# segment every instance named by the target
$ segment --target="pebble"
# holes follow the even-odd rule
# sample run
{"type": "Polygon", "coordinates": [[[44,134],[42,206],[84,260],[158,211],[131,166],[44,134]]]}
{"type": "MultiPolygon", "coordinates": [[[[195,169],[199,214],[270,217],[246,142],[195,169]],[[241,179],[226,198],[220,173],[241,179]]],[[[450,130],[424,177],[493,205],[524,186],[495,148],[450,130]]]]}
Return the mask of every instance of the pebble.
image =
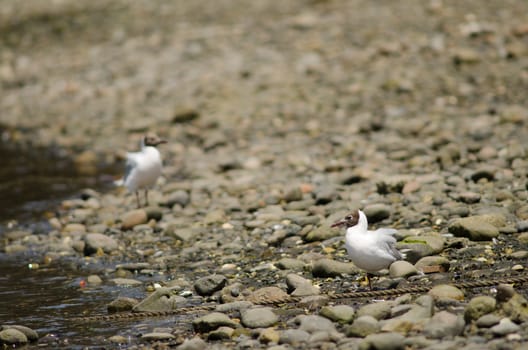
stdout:
{"type": "Polygon", "coordinates": [[[118,249],[118,244],[116,240],[111,237],[98,233],[89,233],[84,236],[84,240],[85,244],[84,251],[85,255],[91,255],[96,253],[100,250],[108,254],[118,249]]]}
{"type": "Polygon", "coordinates": [[[369,223],[375,223],[383,220],[389,217],[390,217],[391,212],[391,208],[387,205],[383,204],[370,204],[372,205],[367,205],[363,210],[365,214],[367,217],[369,223]]]}
{"type": "Polygon", "coordinates": [[[195,282],[194,287],[197,293],[202,296],[207,296],[211,295],[215,292],[221,290],[227,283],[227,279],[225,276],[216,274],[214,275],[207,276],[199,279],[195,282]]]}
{"type": "Polygon", "coordinates": [[[354,264],[341,262],[330,259],[325,258],[317,260],[313,263],[312,270],[312,275],[315,277],[335,277],[340,276],[346,274],[352,274],[360,272],[360,271],[354,264]]]}
{"type": "Polygon", "coordinates": [[[441,253],[444,248],[445,239],[439,235],[421,235],[419,236],[409,236],[404,239],[396,244],[396,247],[401,250],[406,250],[406,260],[412,263],[416,263],[420,259],[426,256],[428,256],[441,253]]]}
{"type": "Polygon", "coordinates": [[[340,231],[338,229],[332,228],[329,226],[321,226],[311,231],[306,235],[302,239],[307,242],[322,241],[335,237],[340,235],[340,231]]]}
{"type": "Polygon", "coordinates": [[[450,260],[442,256],[434,256],[427,256],[422,258],[416,262],[414,266],[419,270],[427,273],[427,268],[432,267],[438,266],[439,270],[434,272],[444,272],[449,271],[450,265],[450,260]]]}
{"type": "Polygon", "coordinates": [[[498,236],[499,232],[498,228],[493,225],[489,223],[485,220],[478,216],[470,217],[459,219],[448,226],[448,231],[456,236],[461,237],[466,237],[474,241],[483,241],[490,240],[498,236]]]}
{"type": "Polygon", "coordinates": [[[320,293],[319,287],[313,285],[311,281],[300,276],[295,274],[288,274],[286,277],[286,284],[288,288],[288,292],[293,296],[298,296],[300,297],[312,295],[316,295],[320,293]]]}
{"type": "Polygon", "coordinates": [[[452,313],[445,311],[440,311],[433,316],[424,326],[424,333],[427,337],[435,339],[451,338],[459,335],[463,332],[465,325],[464,320],[462,316],[458,316],[452,313]]]}
{"type": "Polygon", "coordinates": [[[222,326],[217,329],[208,333],[207,339],[211,341],[216,341],[227,340],[231,339],[233,335],[235,330],[234,329],[230,327],[222,326]]]}
{"type": "Polygon", "coordinates": [[[336,305],[334,306],[326,306],[322,308],[319,314],[322,316],[327,318],[334,322],[337,322],[341,324],[346,324],[351,323],[355,316],[355,310],[353,307],[346,305],[336,305]]]}
{"type": "Polygon", "coordinates": [[[176,295],[170,288],[164,287],[160,287],[136,305],[133,307],[133,311],[138,312],[163,311],[167,311],[174,310],[178,308],[180,303],[186,303],[186,298],[176,295]]]}
{"type": "Polygon", "coordinates": [[[136,286],[141,285],[144,283],[138,280],[126,278],[115,278],[110,280],[113,283],[118,286],[136,286]]]}
{"type": "Polygon", "coordinates": [[[270,287],[265,287],[258,289],[250,294],[247,299],[249,301],[258,304],[264,301],[277,300],[285,300],[288,298],[288,294],[281,289],[277,287],[272,286],[270,287]]]}
{"type": "Polygon", "coordinates": [[[276,265],[279,269],[286,270],[302,271],[305,267],[305,263],[297,259],[289,258],[281,258],[276,264],[276,265]]]}
{"type": "Polygon", "coordinates": [[[405,347],[404,343],[405,337],[401,334],[390,332],[386,332],[388,333],[371,334],[365,337],[363,341],[359,344],[359,350],[403,350],[405,347]]]}
{"type": "Polygon", "coordinates": [[[528,300],[520,294],[515,292],[511,298],[504,302],[500,304],[500,308],[504,314],[508,317],[513,321],[518,323],[527,322],[528,320],[528,300]]]}
{"type": "Polygon", "coordinates": [[[496,303],[495,299],[489,296],[477,296],[472,298],[469,302],[465,308],[464,313],[464,318],[466,322],[474,321],[478,319],[482,316],[490,313],[496,310],[496,303]]]}
{"type": "Polygon", "coordinates": [[[23,333],[26,337],[28,341],[33,342],[37,341],[39,338],[38,333],[32,329],[28,327],[20,325],[2,325],[0,328],[2,330],[10,329],[14,329],[18,331],[23,333]]]}
{"type": "Polygon", "coordinates": [[[131,311],[135,305],[136,305],[140,302],[136,299],[127,297],[118,297],[118,298],[114,300],[107,305],[107,311],[110,313],[129,311],[131,311]]]}
{"type": "Polygon", "coordinates": [[[14,328],[8,328],[1,331],[0,332],[0,344],[14,345],[19,344],[26,344],[28,341],[28,339],[24,333],[14,328]]]}
{"type": "Polygon", "coordinates": [[[391,309],[394,304],[392,301],[380,301],[364,305],[358,309],[357,313],[357,317],[365,316],[366,315],[371,316],[379,320],[388,318],[391,314],[391,309]]]}
{"type": "Polygon", "coordinates": [[[478,327],[483,328],[489,328],[499,323],[501,319],[500,318],[500,317],[494,314],[486,314],[477,319],[475,323],[478,327]]]}
{"type": "Polygon", "coordinates": [[[417,268],[413,265],[406,261],[402,260],[400,261],[396,261],[390,265],[389,270],[389,274],[391,278],[400,278],[398,277],[406,278],[415,275],[419,273],[417,268]]]}
{"type": "Polygon", "coordinates": [[[444,284],[439,285],[435,286],[427,293],[431,296],[436,300],[455,300],[460,301],[464,300],[464,293],[459,289],[453,286],[444,284]]]}
{"type": "Polygon", "coordinates": [[[299,329],[287,329],[285,330],[280,332],[280,336],[279,343],[282,344],[289,344],[293,346],[298,346],[303,343],[307,342],[310,336],[311,335],[307,332],[299,329]]]}
{"type": "Polygon", "coordinates": [[[213,312],[201,317],[199,317],[194,319],[192,323],[194,328],[196,332],[202,333],[206,333],[215,330],[220,327],[224,326],[232,328],[236,328],[240,325],[232,320],[226,315],[222,313],[217,312],[213,312]]]}
{"type": "Polygon", "coordinates": [[[171,192],[165,199],[162,203],[163,205],[171,208],[175,206],[176,205],[178,205],[182,207],[186,207],[190,202],[190,196],[188,192],[183,190],[176,190],[178,191],[171,192]]]}
{"type": "Polygon", "coordinates": [[[369,315],[364,315],[356,318],[350,326],[345,329],[345,334],[349,337],[365,337],[371,334],[379,332],[381,328],[379,321],[375,318],[369,315]]]}
{"type": "Polygon", "coordinates": [[[176,338],[175,336],[169,333],[153,332],[151,333],[147,333],[142,335],[141,338],[142,339],[146,341],[159,341],[170,340],[176,338]]]}
{"type": "Polygon", "coordinates": [[[103,283],[102,279],[97,275],[91,275],[87,277],[87,281],[89,285],[99,285],[103,283]]]}
{"type": "Polygon", "coordinates": [[[280,333],[280,332],[273,328],[266,328],[260,333],[259,338],[258,338],[260,342],[264,344],[275,343],[275,344],[279,343],[281,334],[280,333]]]}
{"type": "Polygon", "coordinates": [[[143,209],[136,209],[128,212],[127,212],[121,216],[121,227],[123,230],[127,230],[131,229],[135,226],[147,223],[148,221],[148,217],[147,212],[143,209]]]}
{"type": "Polygon", "coordinates": [[[207,349],[208,345],[206,342],[199,337],[195,337],[191,339],[186,339],[183,343],[176,348],[178,350],[200,350],[207,349]]]}
{"type": "Polygon", "coordinates": [[[245,327],[252,328],[263,328],[270,327],[276,324],[279,320],[278,316],[274,313],[272,309],[267,307],[260,307],[256,308],[246,309],[241,311],[241,322],[245,327]]]}
{"type": "Polygon", "coordinates": [[[306,332],[311,333],[318,332],[316,331],[334,332],[336,331],[335,326],[329,319],[316,315],[302,315],[297,317],[300,324],[299,329],[306,332]]]}
{"type": "Polygon", "coordinates": [[[517,332],[520,330],[520,326],[511,321],[509,318],[504,318],[500,320],[499,324],[496,325],[490,328],[490,330],[494,335],[499,336],[503,336],[508,334],[517,332]]]}

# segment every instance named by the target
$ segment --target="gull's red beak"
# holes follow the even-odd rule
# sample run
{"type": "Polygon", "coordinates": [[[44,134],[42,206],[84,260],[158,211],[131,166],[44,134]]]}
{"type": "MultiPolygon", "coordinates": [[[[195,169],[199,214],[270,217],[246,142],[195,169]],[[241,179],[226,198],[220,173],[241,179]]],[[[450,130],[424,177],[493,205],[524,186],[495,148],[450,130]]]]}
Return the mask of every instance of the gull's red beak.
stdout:
{"type": "Polygon", "coordinates": [[[342,226],[346,224],[346,220],[341,220],[337,221],[330,226],[332,228],[338,227],[342,226]]]}

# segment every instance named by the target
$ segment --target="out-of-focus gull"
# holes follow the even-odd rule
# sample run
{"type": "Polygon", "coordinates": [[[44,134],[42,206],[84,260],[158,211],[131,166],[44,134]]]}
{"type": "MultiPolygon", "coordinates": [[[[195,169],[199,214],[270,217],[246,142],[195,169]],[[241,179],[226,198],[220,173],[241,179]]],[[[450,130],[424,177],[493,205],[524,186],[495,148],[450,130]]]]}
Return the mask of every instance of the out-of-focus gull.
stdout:
{"type": "Polygon", "coordinates": [[[127,153],[127,157],[125,173],[123,181],[123,185],[127,187],[130,192],[135,192],[137,201],[138,208],[140,208],[139,189],[145,189],[145,202],[148,207],[148,190],[155,185],[162,171],[162,162],[160,153],[156,147],[161,144],[168,142],[154,134],[148,134],[141,139],[141,150],[138,152],[131,152],[127,153]]]}

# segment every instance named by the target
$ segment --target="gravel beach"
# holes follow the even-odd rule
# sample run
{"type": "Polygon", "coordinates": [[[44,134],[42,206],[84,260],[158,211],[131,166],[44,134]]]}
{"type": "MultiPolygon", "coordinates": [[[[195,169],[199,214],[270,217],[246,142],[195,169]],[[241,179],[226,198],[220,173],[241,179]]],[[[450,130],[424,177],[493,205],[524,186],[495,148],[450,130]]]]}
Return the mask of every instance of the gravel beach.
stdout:
{"type": "MultiPolygon", "coordinates": [[[[154,131],[169,142],[159,147],[165,164],[162,177],[150,194],[151,206],[137,209],[135,196],[119,186],[105,194],[88,188],[49,211],[50,232],[33,232],[15,227],[3,235],[0,250],[9,255],[34,253],[42,266],[67,260],[93,266],[86,288],[134,288],[142,298],[117,298],[108,305],[108,312],[161,311],[218,302],[217,310],[186,314],[167,327],[158,327],[147,320],[128,348],[345,349],[528,349],[528,295],[522,283],[475,289],[456,289],[451,282],[524,275],[528,266],[528,104],[528,1],[375,1],[356,0],[240,1],[38,1],[15,2],[0,0],[0,123],[2,139],[27,148],[59,148],[80,175],[97,176],[102,166],[124,164],[125,151],[136,151],[143,134],[154,131]],[[333,301],[324,295],[368,289],[361,271],[347,259],[343,230],[329,228],[333,222],[359,207],[366,213],[372,226],[397,228],[398,248],[406,251],[406,260],[397,262],[373,279],[374,289],[434,285],[430,292],[404,294],[396,297],[333,301]],[[279,298],[286,294],[307,298],[295,305],[257,306],[258,295],[279,298]]],[[[0,343],[40,342],[29,330],[7,326],[0,334],[0,343]]],[[[131,340],[125,338],[126,323],[103,345],[116,347],[131,340]]]]}

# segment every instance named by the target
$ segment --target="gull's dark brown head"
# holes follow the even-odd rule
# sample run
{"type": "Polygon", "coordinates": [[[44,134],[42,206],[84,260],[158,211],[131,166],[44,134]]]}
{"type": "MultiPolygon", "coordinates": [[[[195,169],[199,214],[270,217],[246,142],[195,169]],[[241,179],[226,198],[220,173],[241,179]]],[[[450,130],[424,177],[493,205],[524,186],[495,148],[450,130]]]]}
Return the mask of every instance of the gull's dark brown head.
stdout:
{"type": "Polygon", "coordinates": [[[167,143],[167,141],[159,137],[155,134],[147,134],[144,138],[144,140],[143,141],[145,146],[151,146],[155,147],[160,144],[167,143]]]}
{"type": "Polygon", "coordinates": [[[359,211],[354,211],[340,220],[331,225],[331,227],[342,227],[342,226],[346,228],[352,227],[358,224],[359,218],[359,211]]]}

